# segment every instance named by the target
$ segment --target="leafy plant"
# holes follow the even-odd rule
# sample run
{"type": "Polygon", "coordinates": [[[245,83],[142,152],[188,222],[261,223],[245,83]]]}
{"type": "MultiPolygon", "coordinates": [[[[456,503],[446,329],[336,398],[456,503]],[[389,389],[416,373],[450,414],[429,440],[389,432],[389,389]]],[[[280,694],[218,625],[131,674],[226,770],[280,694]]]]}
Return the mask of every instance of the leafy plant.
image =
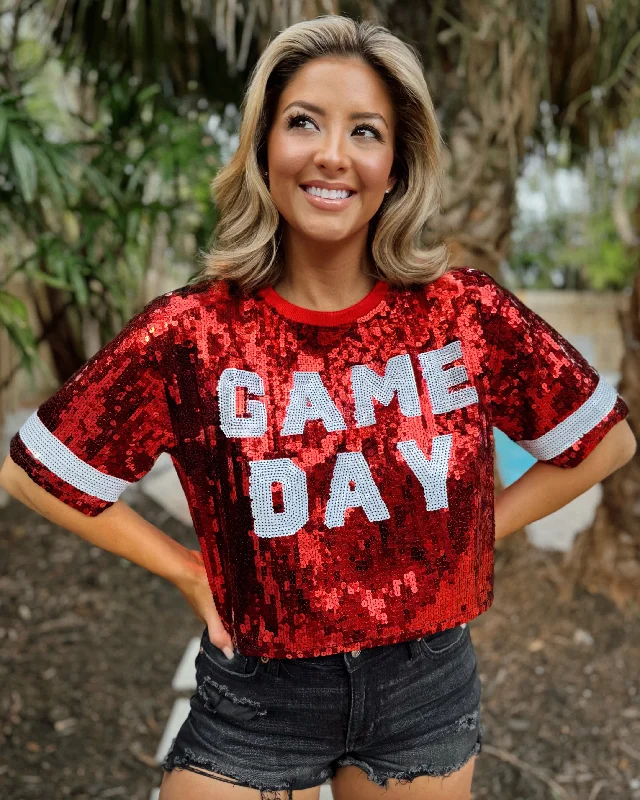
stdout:
{"type": "Polygon", "coordinates": [[[21,354],[19,368],[45,368],[37,357],[34,336],[25,334],[23,309],[18,298],[10,296],[7,285],[20,272],[31,286],[45,340],[53,334],[48,325],[57,313],[56,335],[62,325],[67,327],[68,358],[55,361],[62,381],[91,355],[84,350],[81,322],[89,318],[97,321],[102,341],[109,340],[146,300],[145,283],[160,230],[172,252],[183,253],[188,236],[193,248],[205,245],[215,220],[209,197],[209,184],[221,159],[217,141],[207,133],[204,126],[210,113],[208,106],[195,113],[164,98],[158,85],[141,87],[116,64],[95,87],[91,115],[74,120],[85,135],[67,143],[47,141],[45,125],[29,112],[25,94],[0,96],[0,229],[7,268],[0,280],[5,299],[0,323],[10,331],[11,341],[21,354]],[[49,306],[36,299],[35,284],[43,285],[49,306]]]}

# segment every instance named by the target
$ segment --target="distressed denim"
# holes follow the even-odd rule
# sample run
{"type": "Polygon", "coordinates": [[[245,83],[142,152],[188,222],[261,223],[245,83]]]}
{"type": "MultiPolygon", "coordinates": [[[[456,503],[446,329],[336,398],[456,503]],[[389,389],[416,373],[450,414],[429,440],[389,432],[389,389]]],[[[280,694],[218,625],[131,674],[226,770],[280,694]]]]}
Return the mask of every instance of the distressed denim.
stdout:
{"type": "Polygon", "coordinates": [[[481,684],[469,626],[462,624],[419,639],[326,656],[286,659],[244,655],[237,650],[231,661],[210,640],[205,626],[196,663],[197,689],[190,699],[190,711],[161,767],[166,770],[184,769],[261,790],[261,798],[291,796],[293,790],[317,786],[332,778],[339,766],[355,765],[380,787],[386,788],[391,777],[407,783],[419,775],[446,776],[459,769],[481,750],[482,730],[480,719],[481,684]]]}

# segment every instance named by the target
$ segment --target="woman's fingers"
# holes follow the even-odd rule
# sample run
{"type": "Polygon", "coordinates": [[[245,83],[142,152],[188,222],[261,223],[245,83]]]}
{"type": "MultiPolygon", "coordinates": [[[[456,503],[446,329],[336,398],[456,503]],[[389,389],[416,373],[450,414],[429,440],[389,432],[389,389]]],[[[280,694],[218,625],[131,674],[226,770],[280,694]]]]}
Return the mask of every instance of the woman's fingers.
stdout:
{"type": "Polygon", "coordinates": [[[207,624],[209,638],[212,643],[223,651],[230,661],[234,656],[234,651],[233,642],[223,625],[214,604],[212,612],[209,616],[207,624]]]}

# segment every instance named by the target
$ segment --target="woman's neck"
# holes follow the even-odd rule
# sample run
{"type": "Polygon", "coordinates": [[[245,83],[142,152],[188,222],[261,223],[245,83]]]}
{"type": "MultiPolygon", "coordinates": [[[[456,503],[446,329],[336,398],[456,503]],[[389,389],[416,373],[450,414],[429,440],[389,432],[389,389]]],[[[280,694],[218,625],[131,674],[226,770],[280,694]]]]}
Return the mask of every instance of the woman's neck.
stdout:
{"type": "Polygon", "coordinates": [[[337,311],[355,304],[368,294],[378,280],[373,276],[373,268],[365,250],[361,245],[357,248],[346,245],[339,248],[312,243],[307,246],[298,246],[285,250],[285,263],[281,276],[273,285],[273,289],[286,300],[301,307],[319,311],[337,311]]]}

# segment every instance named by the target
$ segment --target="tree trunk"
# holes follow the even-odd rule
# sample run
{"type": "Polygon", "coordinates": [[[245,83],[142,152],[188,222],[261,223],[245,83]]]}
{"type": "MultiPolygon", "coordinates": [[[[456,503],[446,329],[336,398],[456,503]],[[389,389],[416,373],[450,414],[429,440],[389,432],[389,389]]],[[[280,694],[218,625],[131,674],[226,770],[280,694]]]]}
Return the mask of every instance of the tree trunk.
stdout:
{"type": "MultiPolygon", "coordinates": [[[[603,496],[592,526],[578,536],[572,550],[565,558],[568,580],[564,593],[564,599],[572,598],[577,585],[583,585],[589,592],[605,594],[623,611],[637,612],[640,607],[640,450],[632,459],[602,482],[603,496]]],[[[629,310],[621,315],[625,346],[621,369],[621,379],[618,389],[630,408],[628,421],[637,439],[640,438],[640,268],[635,279],[629,310]]]]}
{"type": "Polygon", "coordinates": [[[463,0],[455,14],[448,4],[393,3],[388,0],[377,0],[375,5],[382,10],[385,24],[420,52],[429,89],[440,118],[445,144],[446,179],[441,213],[425,233],[425,240],[446,241],[452,253],[452,266],[473,266],[495,276],[501,261],[508,258],[512,223],[515,213],[515,185],[528,140],[533,134],[543,87],[539,66],[544,44],[534,38],[528,21],[519,17],[515,6],[503,0],[490,5],[478,0],[463,0]]]}
{"type": "Polygon", "coordinates": [[[46,341],[51,351],[53,370],[61,385],[74,374],[87,360],[82,343],[82,316],[69,298],[68,293],[47,285],[40,287],[31,285],[31,292],[41,329],[39,341],[46,341]]]}

